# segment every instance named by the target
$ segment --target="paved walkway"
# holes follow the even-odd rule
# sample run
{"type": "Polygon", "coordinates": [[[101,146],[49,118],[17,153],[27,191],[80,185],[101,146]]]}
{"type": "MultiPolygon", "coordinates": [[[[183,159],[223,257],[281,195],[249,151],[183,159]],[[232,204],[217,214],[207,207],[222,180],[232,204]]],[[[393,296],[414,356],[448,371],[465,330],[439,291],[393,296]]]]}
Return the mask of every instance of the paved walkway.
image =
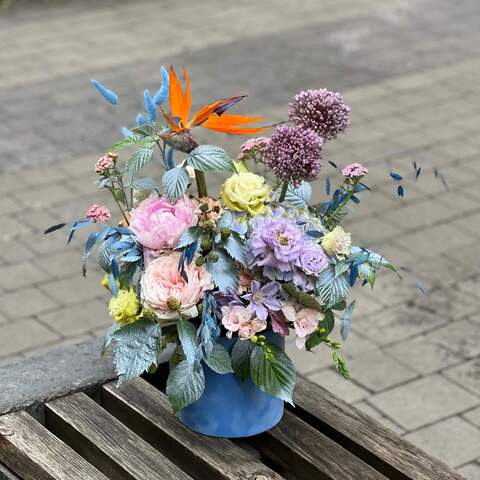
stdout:
{"type": "MultiPolygon", "coordinates": [[[[389,274],[379,278],[374,295],[365,288],[356,292],[358,309],[344,353],[349,360],[353,379],[346,383],[331,369],[327,350],[312,355],[295,353],[299,370],[461,471],[468,478],[480,480],[480,306],[478,243],[480,239],[480,135],[480,57],[478,53],[480,12],[478,0],[362,0],[298,0],[257,2],[183,1],[166,0],[161,2],[78,2],[47,7],[16,8],[0,17],[0,192],[0,358],[27,354],[65,342],[74,342],[102,334],[109,321],[95,268],[87,281],[80,276],[78,240],[66,250],[63,234],[45,238],[40,233],[48,225],[80,216],[92,202],[106,200],[94,191],[92,165],[103,150],[117,138],[119,129],[140,110],[143,87],[156,88],[160,63],[187,64],[191,69],[194,103],[238,92],[250,92],[250,99],[240,108],[279,120],[285,117],[286,102],[297,89],[323,86],[343,91],[352,109],[352,126],[339,142],[328,146],[326,157],[341,164],[357,160],[369,164],[372,193],[367,194],[349,223],[355,240],[378,248],[393,261],[409,269],[401,282],[389,274]],[[122,94],[118,111],[101,102],[87,81],[94,76],[122,94]],[[395,183],[389,179],[385,160],[408,179],[403,201],[395,197],[395,183]],[[422,166],[422,176],[414,182],[412,161],[422,166]],[[428,295],[420,295],[416,282],[428,288],[428,295]],[[432,174],[436,167],[449,187],[432,174]]],[[[214,138],[228,148],[238,147],[238,139],[214,138]]],[[[323,172],[333,175],[327,164],[323,172]]]]}

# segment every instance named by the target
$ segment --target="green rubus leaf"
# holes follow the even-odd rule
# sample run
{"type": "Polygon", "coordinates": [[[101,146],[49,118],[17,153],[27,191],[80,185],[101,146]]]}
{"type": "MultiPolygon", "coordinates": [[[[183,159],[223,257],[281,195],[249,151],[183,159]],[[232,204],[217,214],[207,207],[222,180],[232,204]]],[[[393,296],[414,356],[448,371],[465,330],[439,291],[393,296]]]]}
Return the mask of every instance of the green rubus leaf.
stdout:
{"type": "Polygon", "coordinates": [[[238,339],[234,345],[231,352],[231,358],[233,369],[238,376],[244,381],[250,377],[250,356],[252,352],[254,347],[253,343],[248,340],[242,340],[238,339]]]}
{"type": "Polygon", "coordinates": [[[179,249],[184,248],[192,244],[196,241],[200,239],[203,233],[202,227],[198,226],[194,226],[186,230],[182,235],[176,247],[174,248],[179,249]]]}
{"type": "Polygon", "coordinates": [[[173,201],[177,200],[184,195],[187,189],[189,182],[189,177],[187,172],[185,168],[181,167],[175,167],[165,172],[162,179],[162,184],[165,191],[168,197],[173,201]]]}
{"type": "Polygon", "coordinates": [[[135,377],[139,376],[150,368],[151,365],[158,365],[161,349],[160,343],[161,331],[160,326],[155,322],[148,320],[139,320],[110,333],[111,339],[115,343],[114,352],[114,361],[119,379],[119,383],[135,377]]]}
{"type": "Polygon", "coordinates": [[[358,272],[361,278],[367,281],[369,285],[373,288],[376,280],[376,270],[369,263],[365,262],[358,267],[358,272]]]}
{"type": "Polygon", "coordinates": [[[204,360],[208,367],[217,373],[220,374],[234,373],[232,366],[232,362],[230,357],[228,353],[224,347],[220,344],[216,343],[212,352],[205,357],[204,360]]]}
{"type": "Polygon", "coordinates": [[[234,260],[229,257],[226,252],[220,249],[217,249],[213,252],[218,255],[218,261],[213,262],[207,259],[206,265],[209,272],[210,273],[215,284],[222,293],[230,289],[237,290],[239,281],[239,270],[234,260]]]}
{"type": "Polygon", "coordinates": [[[350,287],[347,277],[343,274],[335,276],[334,268],[330,266],[330,267],[321,272],[318,277],[316,286],[323,304],[328,308],[333,307],[343,300],[347,299],[350,287]]]}
{"type": "Polygon", "coordinates": [[[150,137],[154,135],[156,133],[154,128],[150,125],[149,124],[145,124],[143,125],[137,126],[131,129],[134,133],[146,136],[146,137],[150,137]]]}
{"type": "Polygon", "coordinates": [[[250,358],[250,365],[251,377],[256,386],[261,390],[273,396],[281,399],[293,405],[293,392],[295,383],[296,373],[295,368],[290,358],[276,345],[268,344],[264,346],[255,346],[252,351],[250,358]]]}
{"type": "Polygon", "coordinates": [[[197,362],[197,357],[198,343],[196,337],[197,333],[196,328],[193,323],[187,320],[183,319],[179,319],[177,323],[177,328],[181,345],[185,356],[188,363],[192,364],[197,362]]]}
{"type": "Polygon", "coordinates": [[[286,284],[282,284],[282,288],[292,297],[297,300],[297,302],[301,304],[307,308],[314,309],[318,311],[322,311],[322,307],[315,297],[300,290],[292,283],[288,283],[286,284]]]}
{"type": "Polygon", "coordinates": [[[128,186],[130,186],[135,190],[147,192],[158,189],[158,185],[156,180],[152,178],[140,178],[135,180],[128,186]]]}
{"type": "Polygon", "coordinates": [[[211,145],[200,145],[190,152],[187,158],[187,164],[198,170],[205,172],[210,172],[223,171],[234,172],[235,170],[234,163],[225,150],[217,146],[211,145]]]}
{"type": "Polygon", "coordinates": [[[199,399],[203,394],[205,387],[205,378],[203,370],[200,364],[191,364],[184,360],[177,364],[173,370],[171,371],[167,380],[166,393],[175,413],[199,399]]]}
{"type": "Polygon", "coordinates": [[[235,260],[239,262],[246,267],[246,250],[243,242],[239,235],[235,232],[231,232],[229,237],[223,241],[223,246],[228,254],[235,260]]]}
{"type": "Polygon", "coordinates": [[[332,311],[328,309],[325,313],[325,316],[323,320],[319,322],[319,328],[324,328],[326,331],[326,335],[330,334],[333,330],[335,325],[335,317],[332,311]]]}
{"type": "Polygon", "coordinates": [[[145,167],[152,157],[153,151],[153,144],[147,143],[136,150],[132,156],[127,162],[125,168],[126,171],[131,174],[134,175],[144,167],[145,167]]]}
{"type": "Polygon", "coordinates": [[[150,137],[144,137],[140,135],[131,135],[120,140],[114,144],[110,147],[110,151],[117,152],[129,146],[141,144],[151,144],[155,140],[150,137]]]}
{"type": "MultiPolygon", "coordinates": [[[[312,193],[312,189],[309,183],[305,182],[302,182],[299,187],[289,186],[286,193],[285,200],[289,204],[294,207],[302,209],[306,209],[311,198],[312,193]]],[[[281,189],[278,189],[277,194],[279,195],[281,189]]]]}

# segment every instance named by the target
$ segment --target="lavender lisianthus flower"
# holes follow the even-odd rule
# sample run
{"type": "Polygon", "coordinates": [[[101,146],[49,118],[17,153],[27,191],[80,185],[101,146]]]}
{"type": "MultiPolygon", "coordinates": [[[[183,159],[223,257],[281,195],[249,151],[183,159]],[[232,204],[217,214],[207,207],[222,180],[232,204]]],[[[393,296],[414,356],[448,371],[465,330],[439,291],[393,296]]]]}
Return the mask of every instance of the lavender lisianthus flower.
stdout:
{"type": "Polygon", "coordinates": [[[280,310],[282,306],[280,300],[276,297],[279,291],[279,284],[276,282],[270,282],[262,286],[257,280],[253,280],[251,286],[251,293],[242,296],[242,298],[250,302],[247,307],[248,311],[261,320],[266,320],[269,313],[269,311],[276,311],[280,310]]]}
{"type": "Polygon", "coordinates": [[[324,89],[312,90],[302,91],[296,95],[291,103],[288,114],[290,121],[304,129],[312,129],[324,139],[332,139],[345,130],[349,124],[349,116],[350,108],[343,101],[342,94],[324,89]]]}
{"type": "Polygon", "coordinates": [[[247,245],[252,258],[252,266],[263,267],[263,272],[266,277],[272,279],[291,280],[293,271],[303,249],[304,241],[304,234],[300,228],[296,225],[292,219],[281,217],[264,217],[257,218],[253,225],[253,230],[247,245]]]}
{"type": "Polygon", "coordinates": [[[327,268],[329,264],[329,258],[325,253],[322,247],[312,242],[310,244],[306,242],[304,248],[303,248],[298,260],[297,265],[305,274],[310,275],[314,275],[319,273],[327,268]]]}
{"type": "Polygon", "coordinates": [[[266,146],[264,150],[264,161],[277,177],[286,182],[292,182],[294,186],[298,186],[302,181],[312,181],[318,176],[320,169],[322,157],[322,150],[323,140],[312,130],[306,130],[302,127],[294,126],[282,125],[275,130],[271,136],[270,141],[266,146]]]}

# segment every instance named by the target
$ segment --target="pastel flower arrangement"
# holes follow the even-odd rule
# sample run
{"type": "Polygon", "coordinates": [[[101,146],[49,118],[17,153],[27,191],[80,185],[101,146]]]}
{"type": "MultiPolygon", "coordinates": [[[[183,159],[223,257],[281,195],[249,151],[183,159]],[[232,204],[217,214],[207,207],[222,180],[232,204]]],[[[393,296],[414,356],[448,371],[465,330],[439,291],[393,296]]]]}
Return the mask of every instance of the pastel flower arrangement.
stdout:
{"type": "MultiPolygon", "coordinates": [[[[291,358],[270,339],[271,335],[294,336],[297,348],[310,350],[322,344],[330,348],[337,370],[348,379],[349,372],[339,352],[341,345],[331,337],[336,321],[341,323],[341,336],[346,340],[355,302],[347,303],[351,288],[357,283],[373,287],[379,268],[395,268],[380,255],[352,243],[351,235],[340,226],[349,205],[358,204],[360,194],[369,189],[364,182],[368,169],[356,162],[341,168],[341,182],[322,202],[312,203],[310,182],[317,179],[322,168],[323,144],[347,129],[349,109],[339,94],[322,89],[300,92],[291,102],[287,121],[273,129],[272,135],[247,139],[235,160],[217,145],[199,145],[192,133],[197,126],[229,134],[256,134],[272,128],[244,126],[262,119],[225,113],[245,96],[231,97],[206,105],[190,116],[190,88],[188,72],[184,69],[185,91],[172,66],[169,73],[162,66],[162,86],[153,96],[145,90],[145,114],[138,114],[135,128],[123,129],[124,136],[94,166],[100,188],[111,192],[121,214],[114,220],[108,208],[95,204],[70,229],[68,242],[80,228],[101,224],[86,240],[82,261],[84,275],[89,255],[97,248],[97,261],[105,273],[101,284],[111,292],[109,312],[115,322],[106,335],[105,348],[112,348],[120,382],[157,369],[162,350],[174,348],[166,391],[175,412],[200,399],[205,387],[204,367],[220,374],[236,373],[242,380],[251,378],[259,389],[292,404],[295,376],[291,358]],[[155,157],[164,169],[162,181],[138,176],[139,171],[155,157]],[[208,193],[205,174],[223,172],[227,173],[217,197],[208,193]],[[271,186],[263,176],[250,170],[262,162],[277,179],[271,186]],[[136,148],[132,156],[121,165],[119,152],[128,147],[136,148]],[[234,345],[227,349],[219,338],[226,338],[234,345]]],[[[92,84],[113,105],[119,97],[95,80],[92,84]]],[[[47,229],[48,234],[66,225],[60,224],[47,229]]]]}

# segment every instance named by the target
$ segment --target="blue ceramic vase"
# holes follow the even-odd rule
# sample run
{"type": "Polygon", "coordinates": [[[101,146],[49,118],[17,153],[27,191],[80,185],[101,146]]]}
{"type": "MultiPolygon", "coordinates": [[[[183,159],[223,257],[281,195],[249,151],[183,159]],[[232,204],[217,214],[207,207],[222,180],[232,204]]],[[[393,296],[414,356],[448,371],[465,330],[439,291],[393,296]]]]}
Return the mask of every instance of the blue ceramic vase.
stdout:
{"type": "MultiPolygon", "coordinates": [[[[203,363],[206,383],[205,390],[201,398],[183,409],[178,413],[178,417],[182,423],[192,430],[209,436],[229,438],[247,437],[261,433],[273,427],[281,420],[284,410],[284,402],[263,392],[256,387],[250,378],[244,381],[234,374],[218,374],[203,363]]],[[[265,335],[267,342],[275,344],[281,348],[285,349],[285,338],[272,332],[267,332],[265,335]]],[[[225,337],[221,337],[217,340],[230,352],[237,339],[229,339],[225,337]]]]}

